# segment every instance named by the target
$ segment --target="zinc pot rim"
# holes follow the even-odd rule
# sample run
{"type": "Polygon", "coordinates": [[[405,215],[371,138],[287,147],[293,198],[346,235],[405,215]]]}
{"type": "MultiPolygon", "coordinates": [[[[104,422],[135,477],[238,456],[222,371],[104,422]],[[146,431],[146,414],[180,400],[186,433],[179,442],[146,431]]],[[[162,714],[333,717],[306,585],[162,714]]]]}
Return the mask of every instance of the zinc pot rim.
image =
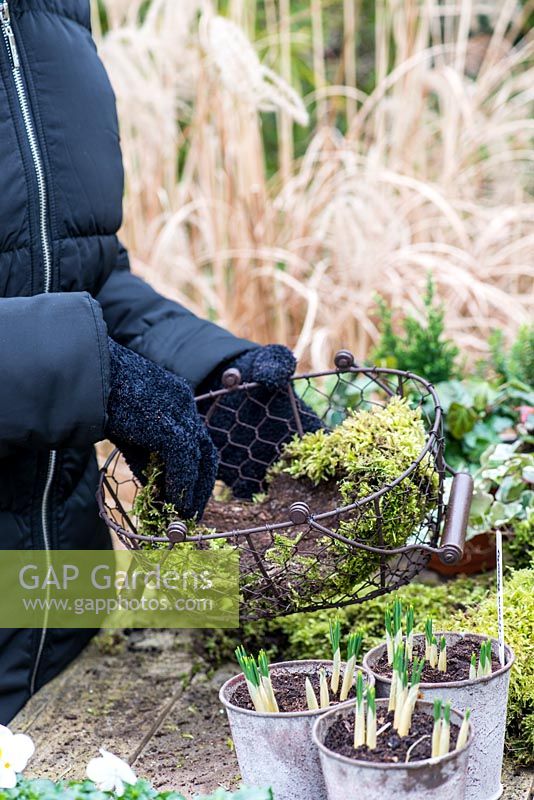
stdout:
{"type": "MultiPolygon", "coordinates": [[[[347,708],[345,703],[326,712],[314,724],[312,731],[312,738],[314,743],[323,754],[328,758],[341,763],[361,768],[396,771],[403,770],[414,771],[454,760],[471,746],[473,739],[473,727],[471,722],[468,723],[468,737],[465,745],[458,750],[453,750],[446,755],[435,757],[413,762],[391,763],[376,762],[350,758],[334,752],[325,746],[319,738],[317,733],[319,724],[325,724],[328,717],[333,717],[336,712],[342,708],[347,708]]],[[[427,701],[417,701],[417,707],[425,706],[431,714],[433,710],[433,704],[427,701]]],[[[384,705],[389,702],[387,698],[376,699],[376,706],[384,705]]],[[[460,724],[464,717],[463,713],[454,708],[450,710],[460,718],[460,724]]]]}
{"type": "MultiPolygon", "coordinates": [[[[515,662],[515,655],[511,647],[505,643],[505,650],[506,662],[504,666],[493,672],[489,675],[478,678],[459,681],[435,682],[420,682],[420,689],[458,688],[462,688],[467,686],[487,683],[509,671],[515,662]]],[[[386,647],[386,643],[384,642],[366,652],[363,660],[363,664],[367,671],[372,673],[375,679],[385,683],[391,684],[391,677],[386,676],[375,672],[369,661],[370,657],[386,647]]],[[[493,637],[484,636],[480,634],[456,631],[440,631],[435,634],[436,638],[443,635],[445,637],[453,635],[460,636],[468,636],[476,639],[481,643],[485,641],[489,638],[494,644],[499,645],[498,640],[493,637]]],[[[415,634],[414,639],[423,638],[425,634],[415,634]]]]}
{"type": "MultiPolygon", "coordinates": [[[[245,680],[243,673],[239,673],[226,681],[220,689],[219,694],[220,701],[228,711],[263,719],[277,719],[312,718],[322,716],[330,710],[335,710],[349,706],[354,703],[354,698],[336,704],[332,709],[323,709],[286,712],[260,712],[250,709],[245,709],[234,704],[227,699],[226,693],[237,684],[245,680]]],[[[289,667],[313,665],[332,666],[334,661],[323,659],[306,659],[290,661],[276,662],[269,665],[269,671],[282,667],[289,667]]],[[[374,686],[375,680],[374,676],[370,670],[361,664],[356,664],[355,671],[361,670],[365,675],[368,686],[374,686]]]]}

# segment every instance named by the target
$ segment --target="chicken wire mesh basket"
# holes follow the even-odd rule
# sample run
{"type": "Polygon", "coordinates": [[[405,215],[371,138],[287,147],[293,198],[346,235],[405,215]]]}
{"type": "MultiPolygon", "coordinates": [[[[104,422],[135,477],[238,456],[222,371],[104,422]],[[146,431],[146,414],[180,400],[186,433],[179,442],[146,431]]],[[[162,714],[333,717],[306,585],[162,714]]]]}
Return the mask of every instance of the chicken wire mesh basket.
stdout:
{"type": "Polygon", "coordinates": [[[268,618],[361,602],[407,584],[425,567],[432,553],[448,564],[456,564],[462,557],[472,492],[472,480],[468,473],[453,473],[445,463],[441,407],[434,387],[418,375],[395,369],[357,366],[350,351],[338,352],[333,370],[295,376],[285,388],[269,392],[255,383],[242,383],[240,374],[232,368],[223,374],[223,388],[197,397],[198,408],[220,453],[220,472],[237,490],[244,484],[255,489],[256,497],[249,502],[231,498],[210,500],[202,525],[193,527],[176,518],[155,535],[147,535],[133,509],[141,486],[131,473],[118,450],[113,451],[102,468],[97,498],[101,516],[129,549],[175,548],[185,541],[203,550],[226,543],[239,551],[241,620],[268,618]],[[393,398],[402,398],[411,409],[416,409],[424,428],[424,443],[415,459],[395,477],[380,484],[368,485],[349,503],[341,501],[334,482],[320,488],[307,481],[291,481],[290,491],[266,502],[274,488],[266,484],[266,473],[279,458],[287,442],[306,433],[309,421],[318,419],[330,431],[356,412],[387,407],[393,398]]]}

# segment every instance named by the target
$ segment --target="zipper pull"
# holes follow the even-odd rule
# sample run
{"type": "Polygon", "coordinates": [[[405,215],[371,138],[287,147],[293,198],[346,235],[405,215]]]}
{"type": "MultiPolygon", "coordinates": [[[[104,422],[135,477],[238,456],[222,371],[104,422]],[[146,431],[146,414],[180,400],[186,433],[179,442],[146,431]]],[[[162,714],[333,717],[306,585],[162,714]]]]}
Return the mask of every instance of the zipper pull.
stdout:
{"type": "Polygon", "coordinates": [[[6,40],[13,64],[13,68],[18,71],[20,65],[17,48],[13,31],[11,26],[9,6],[7,0],[5,0],[0,6],[0,23],[6,40]]]}

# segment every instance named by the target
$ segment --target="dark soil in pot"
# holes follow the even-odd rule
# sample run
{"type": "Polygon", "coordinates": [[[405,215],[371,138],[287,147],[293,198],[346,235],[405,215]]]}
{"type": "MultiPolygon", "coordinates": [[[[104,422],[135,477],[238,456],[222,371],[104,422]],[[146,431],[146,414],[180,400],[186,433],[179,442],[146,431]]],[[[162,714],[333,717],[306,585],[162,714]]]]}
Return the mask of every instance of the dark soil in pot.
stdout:
{"type": "MultiPolygon", "coordinates": [[[[385,725],[389,723],[389,727],[377,737],[377,747],[371,751],[366,745],[355,749],[353,745],[354,733],[354,719],[353,715],[336,720],[329,729],[325,738],[324,743],[329,750],[348,758],[375,763],[406,763],[408,757],[408,763],[425,760],[431,757],[433,724],[433,716],[416,710],[413,715],[410,733],[404,737],[400,737],[392,726],[394,713],[378,707],[377,712],[377,726],[378,732],[385,725]]],[[[459,730],[458,726],[451,724],[450,733],[450,750],[454,750],[458,736],[459,730]]]]}
{"type": "MultiPolygon", "coordinates": [[[[480,640],[475,637],[465,636],[456,643],[447,645],[447,672],[441,672],[431,666],[426,662],[423,670],[421,683],[441,683],[468,680],[469,676],[470,662],[472,653],[477,654],[477,664],[480,647],[480,640]]],[[[377,674],[390,678],[392,674],[392,667],[388,664],[386,648],[384,652],[374,664],[373,669],[377,674]]],[[[424,656],[424,641],[415,640],[413,651],[414,657],[420,658],[424,656]]],[[[498,657],[492,653],[492,673],[500,668],[500,663],[498,657]]]]}
{"type": "MultiPolygon", "coordinates": [[[[309,678],[317,698],[319,698],[320,684],[319,666],[315,669],[311,668],[309,672],[296,675],[294,671],[289,671],[282,668],[271,668],[270,673],[272,682],[280,712],[296,712],[308,710],[305,689],[305,677],[309,678]]],[[[244,682],[237,687],[232,696],[232,703],[237,706],[249,710],[255,710],[244,682]]],[[[330,701],[330,708],[340,702],[338,696],[334,696],[330,688],[330,676],[327,672],[330,701]]],[[[356,696],[352,687],[348,699],[352,699],[356,696]]],[[[341,678],[339,692],[343,683],[341,678]]]]}

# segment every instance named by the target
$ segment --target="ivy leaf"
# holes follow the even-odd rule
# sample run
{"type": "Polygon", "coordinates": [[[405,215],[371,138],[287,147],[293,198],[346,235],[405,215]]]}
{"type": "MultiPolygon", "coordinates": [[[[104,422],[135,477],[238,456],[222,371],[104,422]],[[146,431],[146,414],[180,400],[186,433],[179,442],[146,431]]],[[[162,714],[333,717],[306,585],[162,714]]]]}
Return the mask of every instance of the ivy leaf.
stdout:
{"type": "Polygon", "coordinates": [[[511,522],[515,518],[520,518],[524,509],[520,502],[509,503],[505,504],[501,502],[496,501],[492,506],[488,519],[490,526],[496,528],[501,527],[511,522]]]}
{"type": "Polygon", "coordinates": [[[447,421],[449,430],[453,437],[457,439],[462,439],[466,434],[472,430],[478,418],[477,414],[471,409],[454,401],[450,406],[447,416],[447,421]]]}
{"type": "Polygon", "coordinates": [[[486,514],[488,512],[494,501],[493,495],[479,490],[474,492],[470,513],[472,520],[481,520],[486,514]]]}
{"type": "Polygon", "coordinates": [[[502,481],[496,493],[496,499],[504,503],[510,503],[520,498],[524,488],[524,482],[516,476],[512,475],[507,475],[502,481]]]}

